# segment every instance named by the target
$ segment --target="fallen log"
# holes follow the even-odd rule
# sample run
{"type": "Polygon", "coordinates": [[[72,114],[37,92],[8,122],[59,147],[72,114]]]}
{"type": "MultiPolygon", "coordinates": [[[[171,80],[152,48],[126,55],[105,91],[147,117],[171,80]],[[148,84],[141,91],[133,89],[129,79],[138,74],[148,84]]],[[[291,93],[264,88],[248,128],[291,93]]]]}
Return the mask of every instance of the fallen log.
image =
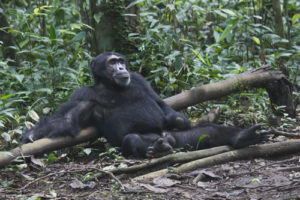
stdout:
{"type": "Polygon", "coordinates": [[[71,137],[49,138],[45,138],[37,140],[32,143],[29,143],[21,145],[21,146],[11,150],[11,151],[0,154],[0,167],[3,167],[11,162],[17,158],[32,155],[39,155],[43,153],[49,152],[78,144],[94,140],[98,138],[98,135],[95,129],[91,127],[84,130],[80,132],[80,134],[73,138],[71,137]]]}
{"type": "Polygon", "coordinates": [[[147,162],[141,164],[128,167],[118,168],[110,170],[108,171],[114,174],[122,174],[126,173],[127,174],[136,172],[140,170],[143,170],[152,168],[158,166],[173,164],[178,163],[183,163],[203,158],[219,154],[225,152],[231,151],[232,149],[231,147],[227,146],[218,146],[220,147],[216,147],[208,149],[194,151],[188,152],[181,152],[164,156],[164,157],[152,159],[147,162]]]}
{"type": "Polygon", "coordinates": [[[254,88],[268,88],[270,83],[275,83],[281,79],[287,80],[287,77],[283,73],[279,71],[271,70],[271,67],[267,65],[257,69],[243,73],[228,79],[217,82],[204,85],[198,87],[190,90],[184,91],[183,92],[165,99],[165,102],[170,106],[176,110],[178,110],[209,100],[213,100],[239,91],[243,91],[247,89],[254,88]]]}
{"type": "MultiPolygon", "coordinates": [[[[277,156],[289,153],[295,153],[300,151],[300,139],[295,140],[291,140],[287,141],[268,144],[258,145],[248,147],[241,149],[231,151],[222,153],[208,157],[196,160],[183,164],[178,167],[172,168],[171,173],[180,174],[197,169],[225,163],[237,160],[249,159],[250,158],[265,157],[265,158],[273,156],[277,156]]],[[[136,177],[134,180],[139,180],[159,177],[167,174],[170,171],[167,169],[163,169],[158,171],[157,171],[136,177]]]]}

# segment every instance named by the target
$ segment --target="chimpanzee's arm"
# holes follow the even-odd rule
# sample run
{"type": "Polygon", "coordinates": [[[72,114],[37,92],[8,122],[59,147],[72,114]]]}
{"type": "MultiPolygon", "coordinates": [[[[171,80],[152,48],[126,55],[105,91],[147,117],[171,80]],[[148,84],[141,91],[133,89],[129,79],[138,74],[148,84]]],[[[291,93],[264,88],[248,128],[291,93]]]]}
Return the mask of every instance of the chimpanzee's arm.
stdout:
{"type": "Polygon", "coordinates": [[[100,106],[107,108],[113,106],[113,105],[110,101],[111,97],[110,92],[106,90],[102,84],[100,82],[100,84],[92,86],[86,86],[79,89],[73,92],[71,96],[69,101],[90,101],[95,103],[100,106]]]}
{"type": "Polygon", "coordinates": [[[87,100],[96,101],[97,99],[97,97],[93,88],[93,86],[87,86],[83,87],[73,92],[71,96],[69,101],[82,101],[87,100]]]}

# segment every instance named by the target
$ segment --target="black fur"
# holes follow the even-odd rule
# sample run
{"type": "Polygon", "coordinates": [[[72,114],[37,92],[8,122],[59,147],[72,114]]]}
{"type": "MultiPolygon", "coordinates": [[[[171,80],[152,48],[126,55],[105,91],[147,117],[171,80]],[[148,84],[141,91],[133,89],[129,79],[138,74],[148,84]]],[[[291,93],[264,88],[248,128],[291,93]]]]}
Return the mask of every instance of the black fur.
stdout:
{"type": "Polygon", "coordinates": [[[105,57],[107,54],[101,54],[93,60],[91,66],[96,83],[94,86],[84,87],[74,93],[71,97],[71,101],[80,101],[91,100],[95,101],[104,108],[104,119],[95,125],[101,134],[103,136],[113,145],[120,146],[125,135],[131,133],[137,133],[141,134],[146,133],[160,133],[164,130],[178,129],[182,130],[190,128],[190,123],[188,119],[168,106],[154,91],[142,76],[136,73],[130,72],[131,81],[129,85],[125,87],[119,87],[110,81],[109,77],[103,76],[105,57]]]}
{"type": "Polygon", "coordinates": [[[160,157],[169,154],[173,148],[182,148],[192,150],[209,148],[224,145],[229,145],[235,148],[240,148],[255,144],[261,141],[264,137],[263,135],[257,134],[254,132],[262,126],[259,124],[246,129],[240,129],[242,128],[224,126],[212,123],[208,123],[199,127],[195,127],[189,130],[179,131],[167,131],[162,134],[162,136],[158,136],[157,134],[144,134],[143,136],[135,134],[131,134],[127,135],[123,142],[122,146],[125,152],[129,153],[136,157],[160,157]]]}
{"type": "Polygon", "coordinates": [[[177,129],[182,130],[190,128],[190,123],[188,119],[181,114],[176,112],[171,108],[157,95],[146,81],[141,75],[129,71],[125,57],[119,53],[108,52],[99,55],[92,60],[91,65],[91,70],[95,81],[94,85],[84,87],[74,92],[69,101],[62,105],[60,109],[53,115],[43,119],[34,127],[26,132],[23,138],[23,142],[25,143],[46,137],[75,136],[84,128],[88,126],[93,126],[97,128],[100,136],[104,136],[113,146],[120,146],[125,135],[132,133],[137,133],[141,134],[153,132],[159,134],[164,130],[168,130],[177,129]]]}

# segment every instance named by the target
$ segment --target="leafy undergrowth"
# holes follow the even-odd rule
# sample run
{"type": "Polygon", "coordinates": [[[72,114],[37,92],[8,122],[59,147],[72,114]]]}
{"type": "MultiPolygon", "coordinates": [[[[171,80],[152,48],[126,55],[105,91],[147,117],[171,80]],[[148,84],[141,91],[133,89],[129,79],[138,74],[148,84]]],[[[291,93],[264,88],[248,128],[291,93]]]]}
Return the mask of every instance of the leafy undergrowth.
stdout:
{"type": "MultiPolygon", "coordinates": [[[[133,180],[133,178],[146,172],[141,170],[131,174],[112,175],[101,171],[113,167],[130,166],[146,162],[147,160],[124,159],[114,147],[102,154],[104,147],[93,146],[89,148],[75,147],[36,158],[27,159],[27,164],[14,164],[0,170],[0,199],[300,199],[300,153],[295,155],[288,155],[275,158],[265,159],[253,159],[231,162],[207,168],[197,170],[180,175],[172,174],[171,173],[164,177],[160,177],[153,179],[139,181],[133,180]]],[[[286,140],[300,137],[300,128],[299,123],[290,123],[285,123],[287,127],[284,132],[278,132],[276,136],[271,135],[268,142],[273,142],[286,140]]]]}

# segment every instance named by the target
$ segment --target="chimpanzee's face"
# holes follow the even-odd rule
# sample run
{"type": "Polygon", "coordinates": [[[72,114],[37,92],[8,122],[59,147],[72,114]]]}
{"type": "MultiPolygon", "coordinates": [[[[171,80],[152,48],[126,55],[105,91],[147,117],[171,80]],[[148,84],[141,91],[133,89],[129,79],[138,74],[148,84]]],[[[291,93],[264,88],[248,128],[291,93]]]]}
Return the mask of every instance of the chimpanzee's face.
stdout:
{"type": "Polygon", "coordinates": [[[113,79],[116,84],[120,86],[125,87],[129,85],[131,80],[130,79],[130,74],[127,69],[126,66],[126,61],[124,57],[122,57],[115,55],[109,55],[105,63],[105,66],[108,73],[113,79]]]}
{"type": "Polygon", "coordinates": [[[131,82],[130,73],[127,68],[127,64],[125,56],[121,54],[113,52],[107,52],[99,55],[92,60],[91,65],[91,69],[96,83],[101,83],[112,86],[127,87],[130,83],[131,82]]]}

